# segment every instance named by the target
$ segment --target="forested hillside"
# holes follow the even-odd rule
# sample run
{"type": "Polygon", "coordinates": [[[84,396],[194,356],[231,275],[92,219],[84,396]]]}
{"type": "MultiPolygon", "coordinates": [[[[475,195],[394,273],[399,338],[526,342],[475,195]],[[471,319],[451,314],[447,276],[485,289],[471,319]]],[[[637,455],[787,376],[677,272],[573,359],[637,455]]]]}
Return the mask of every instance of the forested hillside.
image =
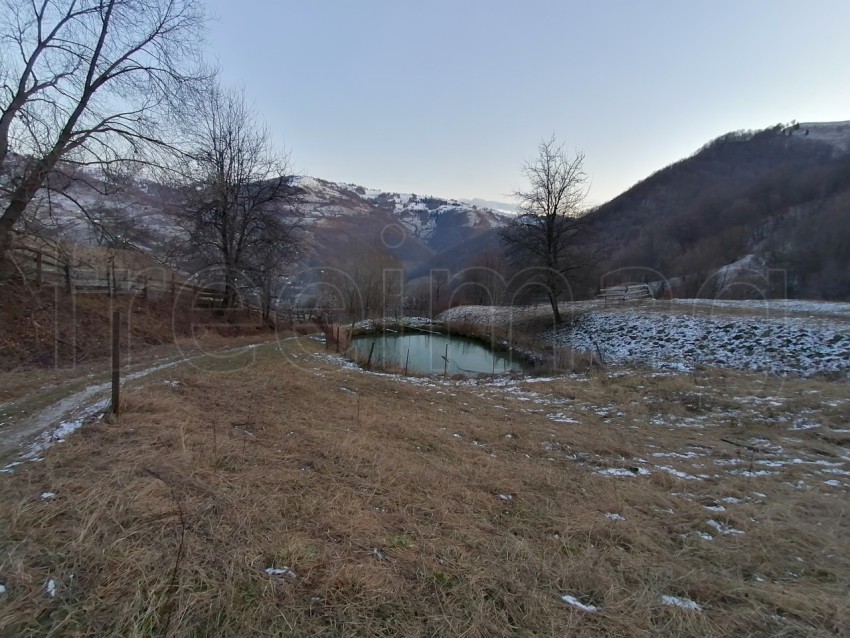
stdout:
{"type": "Polygon", "coordinates": [[[692,156],[662,169],[590,214],[603,255],[600,271],[637,267],[652,269],[667,278],[688,277],[685,294],[712,292],[706,284],[714,271],[743,259],[749,267],[786,269],[788,296],[838,299],[850,297],[850,138],[850,123],[805,124],[726,134],[710,142],[692,156]]]}

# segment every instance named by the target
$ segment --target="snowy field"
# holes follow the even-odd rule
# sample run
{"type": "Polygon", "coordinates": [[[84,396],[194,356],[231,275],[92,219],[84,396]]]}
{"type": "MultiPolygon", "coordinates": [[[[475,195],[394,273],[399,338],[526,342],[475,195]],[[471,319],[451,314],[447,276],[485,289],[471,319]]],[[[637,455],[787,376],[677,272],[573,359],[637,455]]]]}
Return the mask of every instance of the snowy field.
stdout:
{"type": "MultiPolygon", "coordinates": [[[[691,370],[699,366],[704,366],[766,372],[781,375],[796,374],[807,376],[819,374],[850,375],[850,304],[786,300],[764,301],[675,300],[671,302],[649,302],[633,304],[606,304],[598,302],[581,302],[563,305],[563,311],[576,314],[576,319],[567,326],[550,330],[543,334],[544,343],[559,347],[571,347],[579,351],[601,353],[607,365],[639,365],[659,369],[691,370]]],[[[480,307],[466,306],[451,309],[440,316],[441,320],[503,325],[547,313],[545,307],[480,307]]]]}

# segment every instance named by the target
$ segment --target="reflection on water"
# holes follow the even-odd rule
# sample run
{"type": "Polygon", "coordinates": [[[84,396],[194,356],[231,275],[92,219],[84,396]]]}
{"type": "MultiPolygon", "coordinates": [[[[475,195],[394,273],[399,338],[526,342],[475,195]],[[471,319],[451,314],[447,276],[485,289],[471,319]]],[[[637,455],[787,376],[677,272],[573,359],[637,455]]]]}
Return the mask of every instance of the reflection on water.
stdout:
{"type": "Polygon", "coordinates": [[[430,333],[428,334],[391,334],[362,336],[352,339],[351,349],[356,354],[364,357],[368,356],[373,343],[372,365],[377,366],[389,364],[404,368],[406,364],[410,372],[427,373],[446,373],[450,375],[470,375],[486,373],[523,372],[524,364],[509,353],[495,352],[478,342],[460,337],[430,333]]]}

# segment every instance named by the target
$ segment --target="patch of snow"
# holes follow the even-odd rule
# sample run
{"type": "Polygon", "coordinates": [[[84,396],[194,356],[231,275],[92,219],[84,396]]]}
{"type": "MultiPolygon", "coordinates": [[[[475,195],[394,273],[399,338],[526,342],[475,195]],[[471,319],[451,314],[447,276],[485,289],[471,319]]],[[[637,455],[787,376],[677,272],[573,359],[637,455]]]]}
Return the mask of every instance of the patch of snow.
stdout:
{"type": "Polygon", "coordinates": [[[713,519],[709,519],[711,520],[706,521],[706,524],[715,529],[719,533],[723,535],[742,535],[746,533],[742,530],[738,530],[727,525],[721,523],[713,519]]]}
{"type": "Polygon", "coordinates": [[[850,476],[850,471],[833,468],[819,470],[824,473],[834,474],[842,476],[850,476]]]}
{"type": "Polygon", "coordinates": [[[822,122],[800,123],[798,129],[790,131],[792,135],[796,140],[819,142],[832,146],[836,155],[843,153],[850,152],[850,121],[841,121],[839,122],[822,122]]]}
{"type": "Polygon", "coordinates": [[[797,418],[792,426],[789,430],[796,431],[802,431],[814,429],[819,428],[820,424],[805,418],[797,418]]]}
{"type": "Polygon", "coordinates": [[[500,500],[508,502],[513,500],[513,496],[509,494],[498,494],[498,497],[500,500]]]}
{"type": "Polygon", "coordinates": [[[661,600],[662,604],[669,606],[674,606],[689,610],[698,611],[702,611],[702,607],[692,600],[685,598],[666,595],[662,595],[661,600]]]}
{"type": "Polygon", "coordinates": [[[598,474],[607,476],[620,477],[648,476],[652,473],[644,467],[637,467],[633,470],[629,468],[612,467],[595,471],[598,474]]]}
{"type": "Polygon", "coordinates": [[[614,521],[625,521],[626,519],[621,515],[617,513],[606,512],[605,514],[604,514],[607,519],[614,521]]]}
{"type": "Polygon", "coordinates": [[[573,606],[583,611],[590,613],[594,613],[598,611],[598,609],[596,606],[585,604],[581,602],[576,598],[570,595],[565,594],[560,597],[561,601],[565,603],[573,606]]]}
{"type": "Polygon", "coordinates": [[[292,571],[288,566],[284,566],[280,568],[269,567],[264,570],[268,575],[280,577],[291,580],[295,580],[297,577],[294,571],[292,571]]]}
{"type": "Polygon", "coordinates": [[[47,596],[51,597],[55,597],[57,592],[57,585],[55,579],[49,579],[44,586],[44,591],[47,596]]]}
{"type": "Polygon", "coordinates": [[[19,461],[15,461],[9,463],[1,469],[0,468],[0,473],[14,473],[14,468],[24,463],[19,461]]]}
{"type": "Polygon", "coordinates": [[[753,471],[749,470],[736,470],[728,472],[731,474],[745,477],[750,478],[762,477],[767,476],[773,476],[781,473],[777,471],[763,470],[757,470],[753,471]]]}
{"type": "Polygon", "coordinates": [[[40,496],[41,500],[51,501],[55,499],[56,498],[56,494],[52,492],[43,492],[40,496]]]}
{"type": "Polygon", "coordinates": [[[693,452],[682,453],[674,452],[657,452],[652,454],[652,456],[660,458],[670,458],[689,459],[696,458],[704,456],[704,454],[693,452]]]}
{"type": "Polygon", "coordinates": [[[656,466],[657,469],[665,472],[684,480],[701,480],[702,477],[693,475],[669,466],[656,466]]]}

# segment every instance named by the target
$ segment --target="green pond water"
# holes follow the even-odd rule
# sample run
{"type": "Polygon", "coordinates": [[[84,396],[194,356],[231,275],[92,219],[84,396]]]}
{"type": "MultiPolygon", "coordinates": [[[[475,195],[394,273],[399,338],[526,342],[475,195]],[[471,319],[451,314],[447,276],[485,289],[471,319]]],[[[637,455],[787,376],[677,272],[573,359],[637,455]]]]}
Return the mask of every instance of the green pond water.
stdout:
{"type": "Polygon", "coordinates": [[[424,334],[408,334],[390,333],[363,336],[352,339],[351,348],[356,354],[367,357],[374,342],[372,365],[377,367],[383,364],[389,364],[404,368],[407,359],[408,372],[431,374],[436,373],[443,374],[444,370],[450,375],[471,375],[525,371],[524,363],[506,352],[495,352],[478,342],[467,338],[432,333],[424,334]],[[443,358],[447,356],[448,362],[443,358]]]}

